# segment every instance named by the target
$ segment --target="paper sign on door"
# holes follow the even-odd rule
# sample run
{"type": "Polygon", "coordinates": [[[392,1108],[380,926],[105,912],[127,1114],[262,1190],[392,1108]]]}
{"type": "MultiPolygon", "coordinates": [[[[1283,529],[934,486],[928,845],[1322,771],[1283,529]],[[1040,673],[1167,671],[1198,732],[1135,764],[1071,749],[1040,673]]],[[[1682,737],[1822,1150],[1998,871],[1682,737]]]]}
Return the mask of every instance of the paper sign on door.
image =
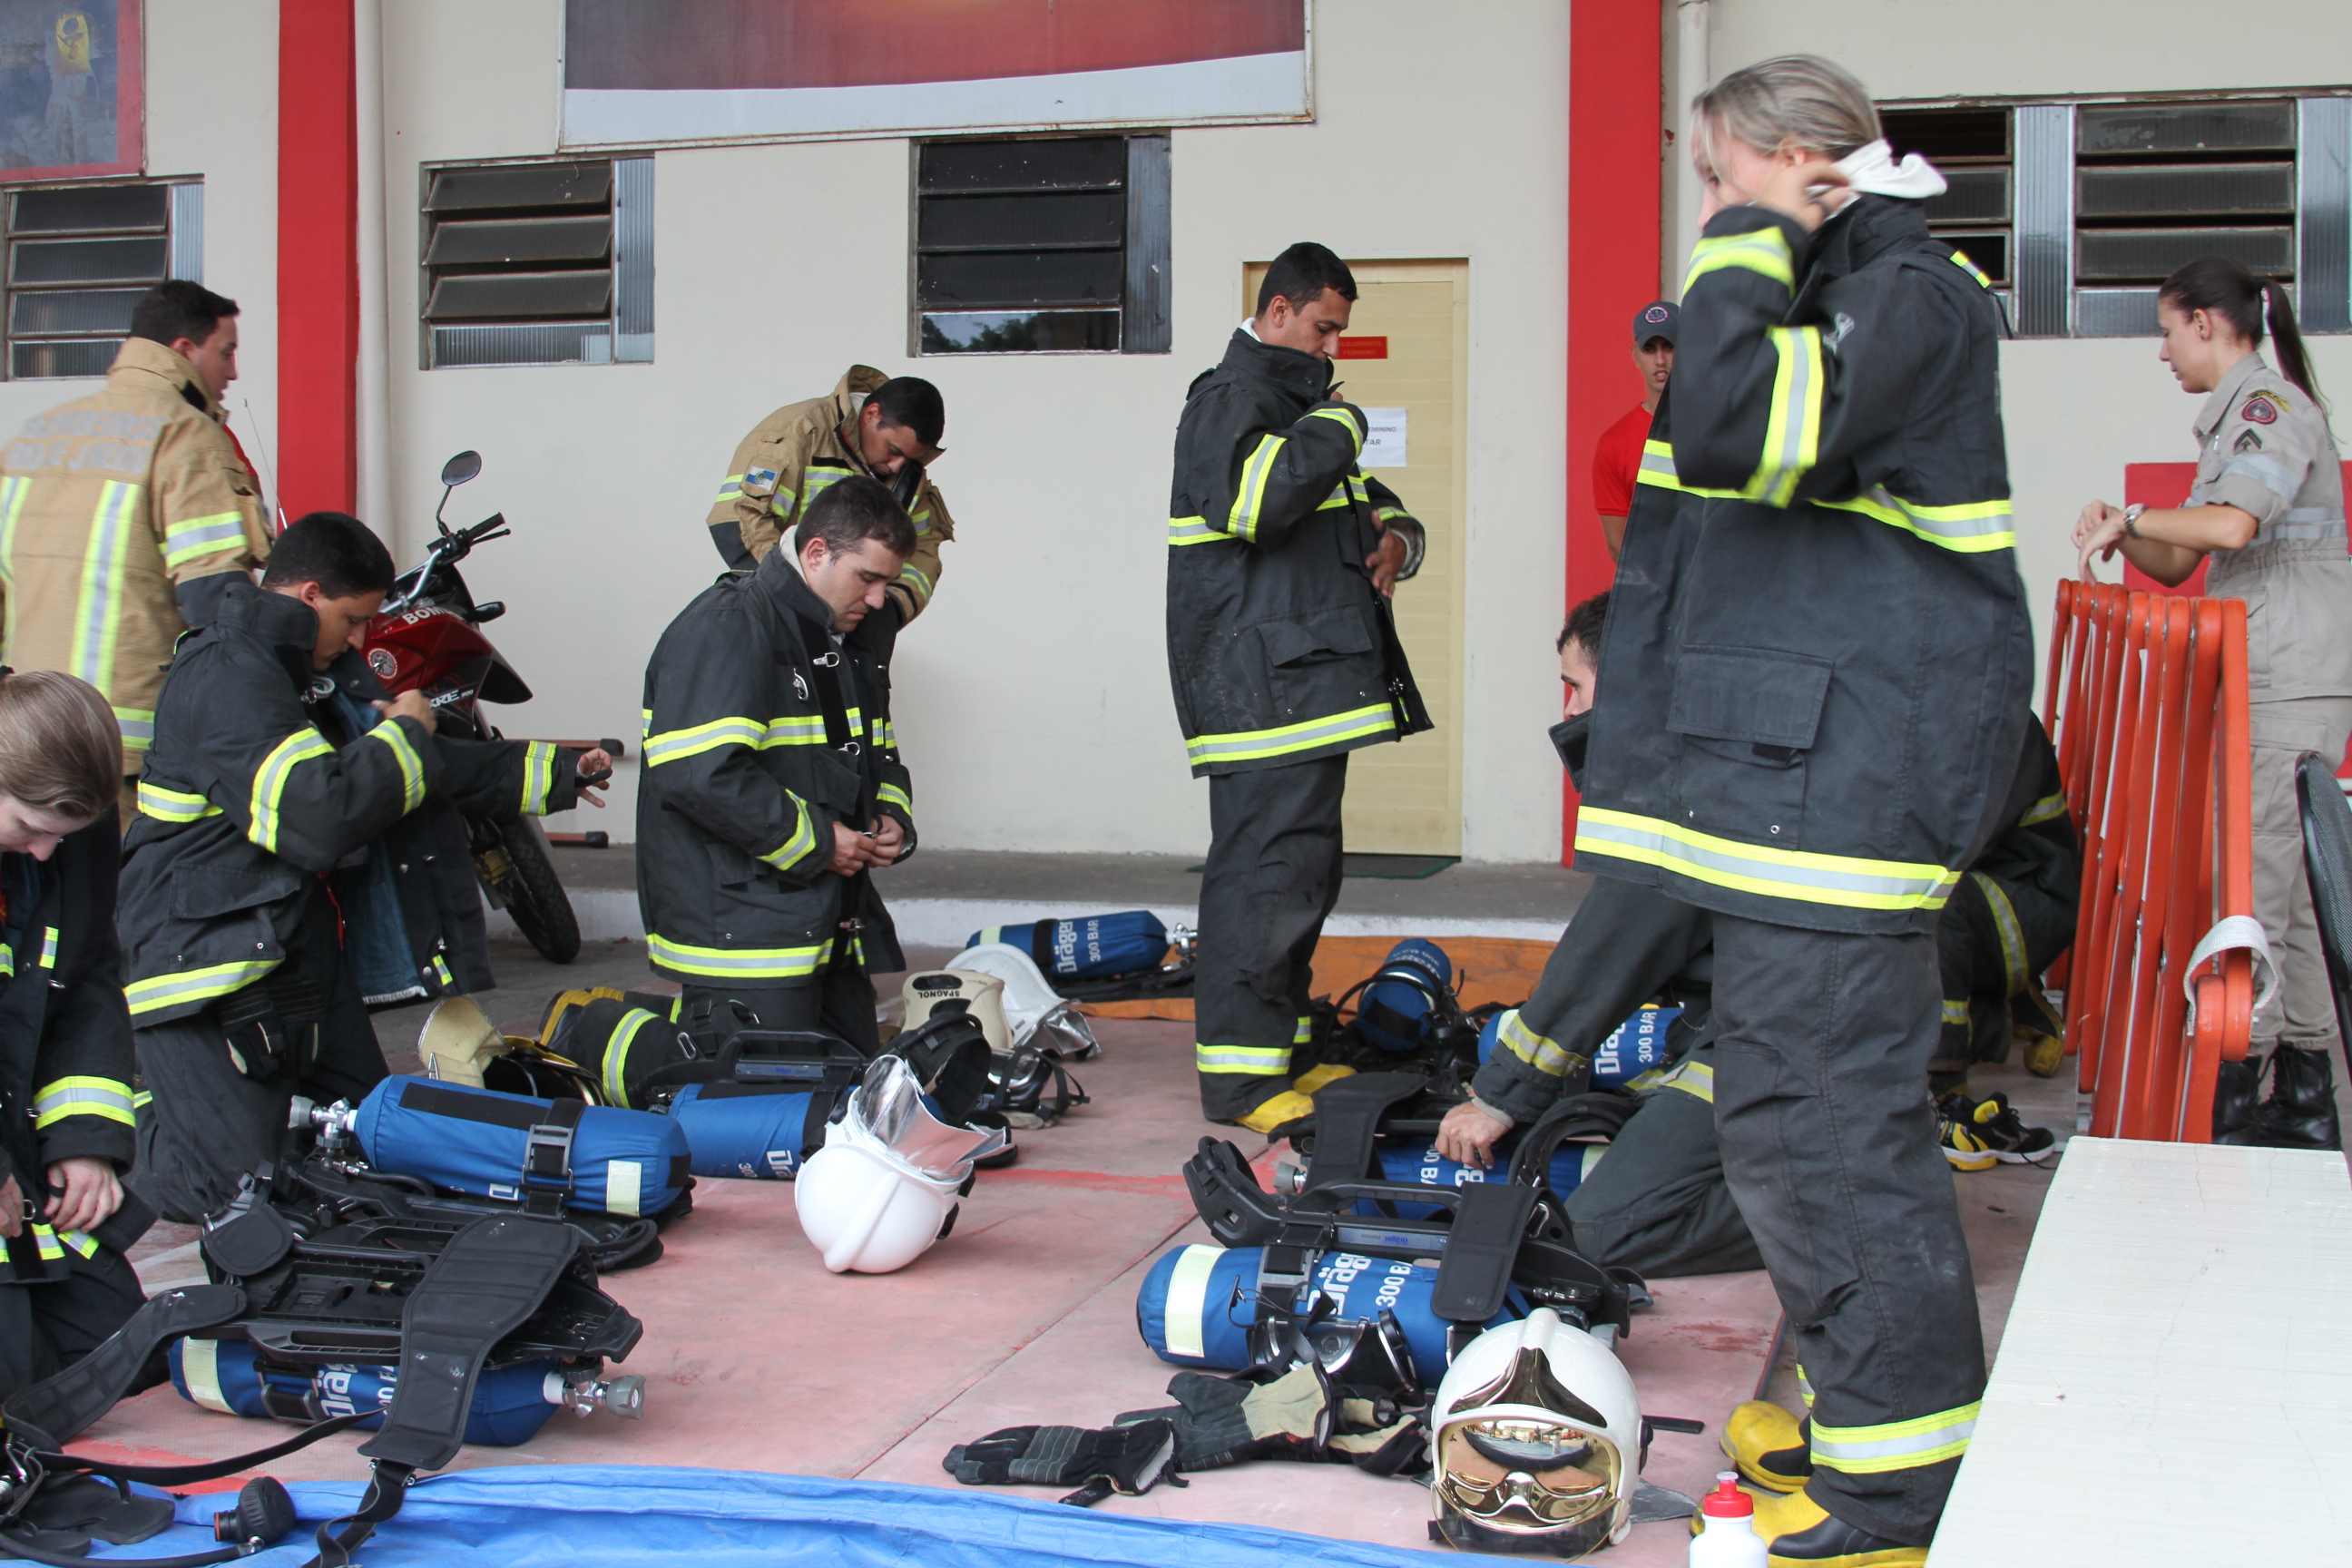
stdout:
{"type": "Polygon", "coordinates": [[[1408,413],[1404,408],[1367,408],[1363,410],[1369,423],[1369,431],[1360,459],[1361,468],[1401,468],[1408,466],[1408,413]]]}

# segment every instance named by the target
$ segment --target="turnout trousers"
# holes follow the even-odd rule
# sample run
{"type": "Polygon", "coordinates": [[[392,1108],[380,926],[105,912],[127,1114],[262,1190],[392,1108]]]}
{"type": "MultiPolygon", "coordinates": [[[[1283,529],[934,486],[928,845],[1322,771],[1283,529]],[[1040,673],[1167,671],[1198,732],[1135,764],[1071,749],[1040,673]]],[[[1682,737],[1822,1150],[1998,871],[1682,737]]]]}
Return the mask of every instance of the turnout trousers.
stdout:
{"type": "Polygon", "coordinates": [[[1703,1042],[1669,1073],[1664,1086],[1649,1093],[1565,1203],[1576,1249],[1598,1263],[1630,1268],[1652,1279],[1750,1270],[1763,1266],[1754,1241],[1725,1181],[1713,1108],[1716,1049],[1703,1042]]]}
{"type": "Polygon", "coordinates": [[[1196,1059],[1204,1117],[1214,1121],[1234,1121],[1291,1086],[1293,1048],[1306,1042],[1312,961],[1322,927],[1339,895],[1342,879],[1342,807],[1348,756],[1344,753],[1313,762],[1210,777],[1213,840],[1202,880],[1195,986],[1196,1059]]]}
{"type": "Polygon", "coordinates": [[[2352,723],[2352,698],[2323,697],[2251,703],[2252,891],[2255,915],[2263,926],[2279,971],[2280,994],[2252,1019],[2252,1056],[2265,1059],[2275,1047],[2327,1051],[2337,1035],[2333,995],[2307,878],[2294,774],[2296,761],[2304,752],[2317,752],[2336,766],[2343,757],[2352,723]]]}
{"type": "Polygon", "coordinates": [[[1797,929],[1717,913],[1715,917],[1715,1107],[1726,1175],[1788,1316],[1812,1397],[1811,1497],[1844,1522],[1908,1545],[1928,1544],[1976,1417],[1986,1377],[1978,1306],[1950,1171],[1937,1146],[1926,1073],[1941,1026],[1936,939],[1929,934],[1856,935],[1797,929]]]}
{"type": "Polygon", "coordinates": [[[114,1249],[101,1245],[89,1258],[68,1251],[64,1277],[25,1283],[0,1283],[0,1400],[74,1364],[106,1340],[144,1303],[145,1294],[131,1266],[114,1249]]]}
{"type": "Polygon", "coordinates": [[[136,1162],[126,1184],[163,1217],[194,1224],[229,1203],[244,1173],[280,1158],[291,1098],[299,1094],[324,1106],[340,1100],[359,1100],[389,1071],[353,976],[341,962],[333,910],[323,895],[313,895],[287,962],[331,974],[313,1053],[295,1068],[266,1079],[247,1078],[236,1068],[212,1010],[136,1031],[137,1061],[149,1097],[136,1110],[136,1162]]]}

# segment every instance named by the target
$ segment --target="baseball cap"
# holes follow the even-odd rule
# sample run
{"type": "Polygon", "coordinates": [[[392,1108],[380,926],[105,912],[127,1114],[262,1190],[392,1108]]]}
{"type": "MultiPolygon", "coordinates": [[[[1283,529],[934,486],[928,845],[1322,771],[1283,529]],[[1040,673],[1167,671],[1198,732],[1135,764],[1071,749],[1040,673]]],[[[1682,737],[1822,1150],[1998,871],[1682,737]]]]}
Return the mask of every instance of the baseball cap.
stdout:
{"type": "Polygon", "coordinates": [[[1656,300],[1647,305],[1636,315],[1633,324],[1633,342],[1638,348],[1654,338],[1663,338],[1672,344],[1676,342],[1678,332],[1678,307],[1671,301],[1656,300]]]}

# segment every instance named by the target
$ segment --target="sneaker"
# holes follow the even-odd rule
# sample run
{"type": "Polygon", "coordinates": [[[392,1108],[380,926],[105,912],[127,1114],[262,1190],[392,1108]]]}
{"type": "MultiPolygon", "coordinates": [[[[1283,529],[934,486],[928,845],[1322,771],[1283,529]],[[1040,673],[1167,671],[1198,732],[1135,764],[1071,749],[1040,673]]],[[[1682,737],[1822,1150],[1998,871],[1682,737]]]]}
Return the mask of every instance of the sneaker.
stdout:
{"type": "Polygon", "coordinates": [[[1956,1169],[1966,1171],[1986,1170],[1999,1163],[1999,1157],[1962,1114],[1955,1114],[1955,1105],[1966,1106],[1965,1097],[1954,1090],[1937,1101],[1937,1142],[1948,1162],[1956,1169]]]}
{"type": "MultiPolygon", "coordinates": [[[[2025,1123],[2002,1092],[1996,1091],[1984,1100],[1971,1102],[1965,1094],[1955,1092],[1939,1104],[1939,1110],[1951,1122],[1966,1124],[1959,1130],[1977,1146],[2001,1163],[2041,1163],[2057,1152],[2054,1136],[2047,1129],[2025,1123]]],[[[1948,1158],[1956,1145],[1947,1141],[1948,1158]]]]}

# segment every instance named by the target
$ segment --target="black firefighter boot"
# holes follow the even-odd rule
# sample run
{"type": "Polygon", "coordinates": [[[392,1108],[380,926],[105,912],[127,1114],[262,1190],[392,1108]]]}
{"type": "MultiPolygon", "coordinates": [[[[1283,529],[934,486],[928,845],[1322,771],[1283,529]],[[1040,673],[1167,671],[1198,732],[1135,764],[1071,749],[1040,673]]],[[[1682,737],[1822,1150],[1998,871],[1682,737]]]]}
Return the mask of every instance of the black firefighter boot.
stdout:
{"type": "Polygon", "coordinates": [[[2261,1075],[2259,1063],[2224,1060],[2219,1066],[2213,1100],[2213,1142],[2221,1144],[2245,1145],[2254,1142],[2261,1075]]]}
{"type": "Polygon", "coordinates": [[[2272,1053],[2273,1080],[2271,1094],[2256,1115],[2253,1142],[2260,1146],[2335,1151],[2342,1148],[2329,1055],[2324,1050],[2282,1046],[2272,1053]]]}

